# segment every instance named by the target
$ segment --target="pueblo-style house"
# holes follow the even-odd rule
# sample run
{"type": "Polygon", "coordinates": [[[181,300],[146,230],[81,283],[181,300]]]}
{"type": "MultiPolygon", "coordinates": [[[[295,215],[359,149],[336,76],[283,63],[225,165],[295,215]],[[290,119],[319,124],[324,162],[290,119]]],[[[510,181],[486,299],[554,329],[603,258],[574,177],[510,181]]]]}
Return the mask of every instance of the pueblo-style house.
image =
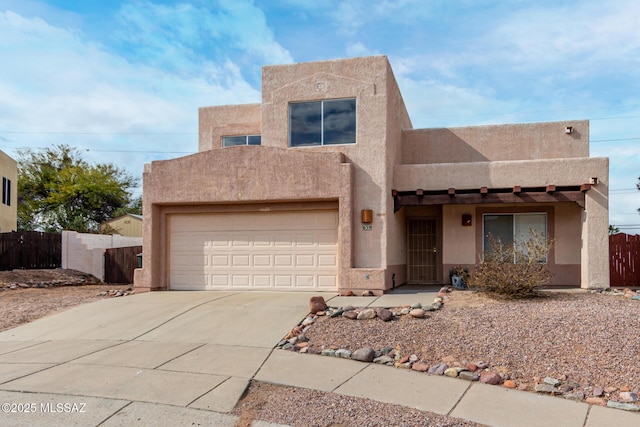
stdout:
{"type": "Polygon", "coordinates": [[[143,268],[136,271],[135,286],[142,290],[204,290],[373,291],[376,295],[402,284],[447,284],[453,267],[472,267],[482,258],[490,235],[511,243],[525,238],[533,231],[555,242],[546,262],[553,275],[551,285],[596,288],[609,287],[608,246],[608,158],[589,158],[589,122],[573,121],[429,129],[414,129],[386,56],[370,57],[263,67],[261,104],[202,107],[199,112],[199,153],[146,165],[144,175],[143,268]]]}

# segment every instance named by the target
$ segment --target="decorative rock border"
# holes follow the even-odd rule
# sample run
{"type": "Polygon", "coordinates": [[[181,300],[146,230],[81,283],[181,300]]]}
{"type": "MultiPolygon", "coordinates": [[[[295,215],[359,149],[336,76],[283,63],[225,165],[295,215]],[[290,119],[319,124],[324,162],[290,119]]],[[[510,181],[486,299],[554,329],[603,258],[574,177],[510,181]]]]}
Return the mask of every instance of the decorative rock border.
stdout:
{"type": "MultiPolygon", "coordinates": [[[[443,375],[469,381],[478,381],[485,384],[500,385],[507,388],[531,391],[530,385],[523,383],[517,385],[503,367],[490,368],[489,363],[482,361],[463,364],[451,356],[444,357],[441,362],[431,366],[419,360],[417,355],[402,355],[399,350],[389,347],[378,349],[363,347],[353,351],[343,348],[331,348],[322,350],[321,356],[336,357],[391,366],[402,369],[408,369],[434,375],[443,375]]],[[[409,306],[392,308],[376,308],[362,307],[356,308],[350,305],[342,307],[328,307],[322,297],[313,297],[310,301],[310,314],[295,327],[277,344],[277,348],[304,353],[309,353],[309,340],[305,334],[312,326],[318,317],[326,316],[330,318],[343,317],[353,320],[365,320],[377,318],[386,322],[405,316],[417,318],[425,318],[427,312],[441,309],[444,305],[444,300],[452,288],[443,286],[432,304],[424,306],[420,303],[415,303],[409,306]]],[[[625,387],[618,388],[594,389],[594,396],[588,397],[582,391],[574,392],[580,385],[565,378],[547,378],[533,378],[534,385],[533,392],[556,396],[561,396],[566,399],[635,412],[640,412],[640,396],[625,387]],[[617,400],[612,399],[617,393],[617,400]]],[[[635,300],[640,300],[640,291],[607,289],[590,292],[624,297],[635,300]]]]}

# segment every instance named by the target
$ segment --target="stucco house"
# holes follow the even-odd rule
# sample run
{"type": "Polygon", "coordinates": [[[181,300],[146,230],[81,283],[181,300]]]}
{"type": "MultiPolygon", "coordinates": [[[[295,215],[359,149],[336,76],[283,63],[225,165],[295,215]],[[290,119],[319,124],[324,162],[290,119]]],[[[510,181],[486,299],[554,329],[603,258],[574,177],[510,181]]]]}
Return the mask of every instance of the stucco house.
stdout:
{"type": "Polygon", "coordinates": [[[608,158],[589,158],[589,122],[580,121],[414,130],[386,56],[370,57],[263,67],[261,104],[204,107],[199,110],[199,153],[146,165],[143,180],[143,268],[136,271],[135,286],[153,290],[191,290],[226,289],[359,291],[370,290],[378,295],[400,283],[439,284],[449,282],[449,271],[453,266],[472,267],[482,256],[488,234],[509,240],[520,239],[532,228],[556,242],[547,260],[553,275],[552,284],[591,288],[608,287],[608,158]]]}
{"type": "Polygon", "coordinates": [[[2,180],[2,186],[0,189],[0,233],[15,231],[17,230],[17,180],[18,182],[17,162],[5,153],[0,150],[0,176],[2,180]]]}
{"type": "Polygon", "coordinates": [[[142,215],[134,214],[126,214],[101,223],[99,227],[101,234],[117,234],[128,237],[142,237],[142,215]]]}

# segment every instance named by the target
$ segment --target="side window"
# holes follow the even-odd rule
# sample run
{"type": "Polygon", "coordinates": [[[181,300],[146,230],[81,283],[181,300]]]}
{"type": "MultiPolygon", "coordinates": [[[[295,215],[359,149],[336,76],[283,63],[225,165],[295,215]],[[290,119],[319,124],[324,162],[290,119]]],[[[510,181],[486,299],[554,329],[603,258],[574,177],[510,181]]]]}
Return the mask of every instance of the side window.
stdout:
{"type": "Polygon", "coordinates": [[[257,146],[261,145],[261,135],[244,135],[240,136],[228,136],[222,137],[222,147],[226,147],[242,145],[257,145],[257,146]]]}
{"type": "Polygon", "coordinates": [[[3,177],[2,180],[2,204],[9,206],[11,205],[11,182],[12,181],[7,178],[3,177]]]}
{"type": "Polygon", "coordinates": [[[356,99],[339,99],[337,100],[329,100],[293,103],[289,105],[289,147],[356,144],[356,99]]]}

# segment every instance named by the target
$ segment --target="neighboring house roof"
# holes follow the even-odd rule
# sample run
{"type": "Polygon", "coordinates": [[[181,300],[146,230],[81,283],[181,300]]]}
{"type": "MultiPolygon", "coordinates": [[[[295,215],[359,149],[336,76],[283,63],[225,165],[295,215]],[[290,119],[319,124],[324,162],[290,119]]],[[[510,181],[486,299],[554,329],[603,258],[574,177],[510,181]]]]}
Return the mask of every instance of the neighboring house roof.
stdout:
{"type": "Polygon", "coordinates": [[[142,221],[143,218],[142,215],[134,214],[127,214],[120,216],[103,222],[102,224],[108,224],[126,217],[131,217],[138,220],[142,221]]]}

